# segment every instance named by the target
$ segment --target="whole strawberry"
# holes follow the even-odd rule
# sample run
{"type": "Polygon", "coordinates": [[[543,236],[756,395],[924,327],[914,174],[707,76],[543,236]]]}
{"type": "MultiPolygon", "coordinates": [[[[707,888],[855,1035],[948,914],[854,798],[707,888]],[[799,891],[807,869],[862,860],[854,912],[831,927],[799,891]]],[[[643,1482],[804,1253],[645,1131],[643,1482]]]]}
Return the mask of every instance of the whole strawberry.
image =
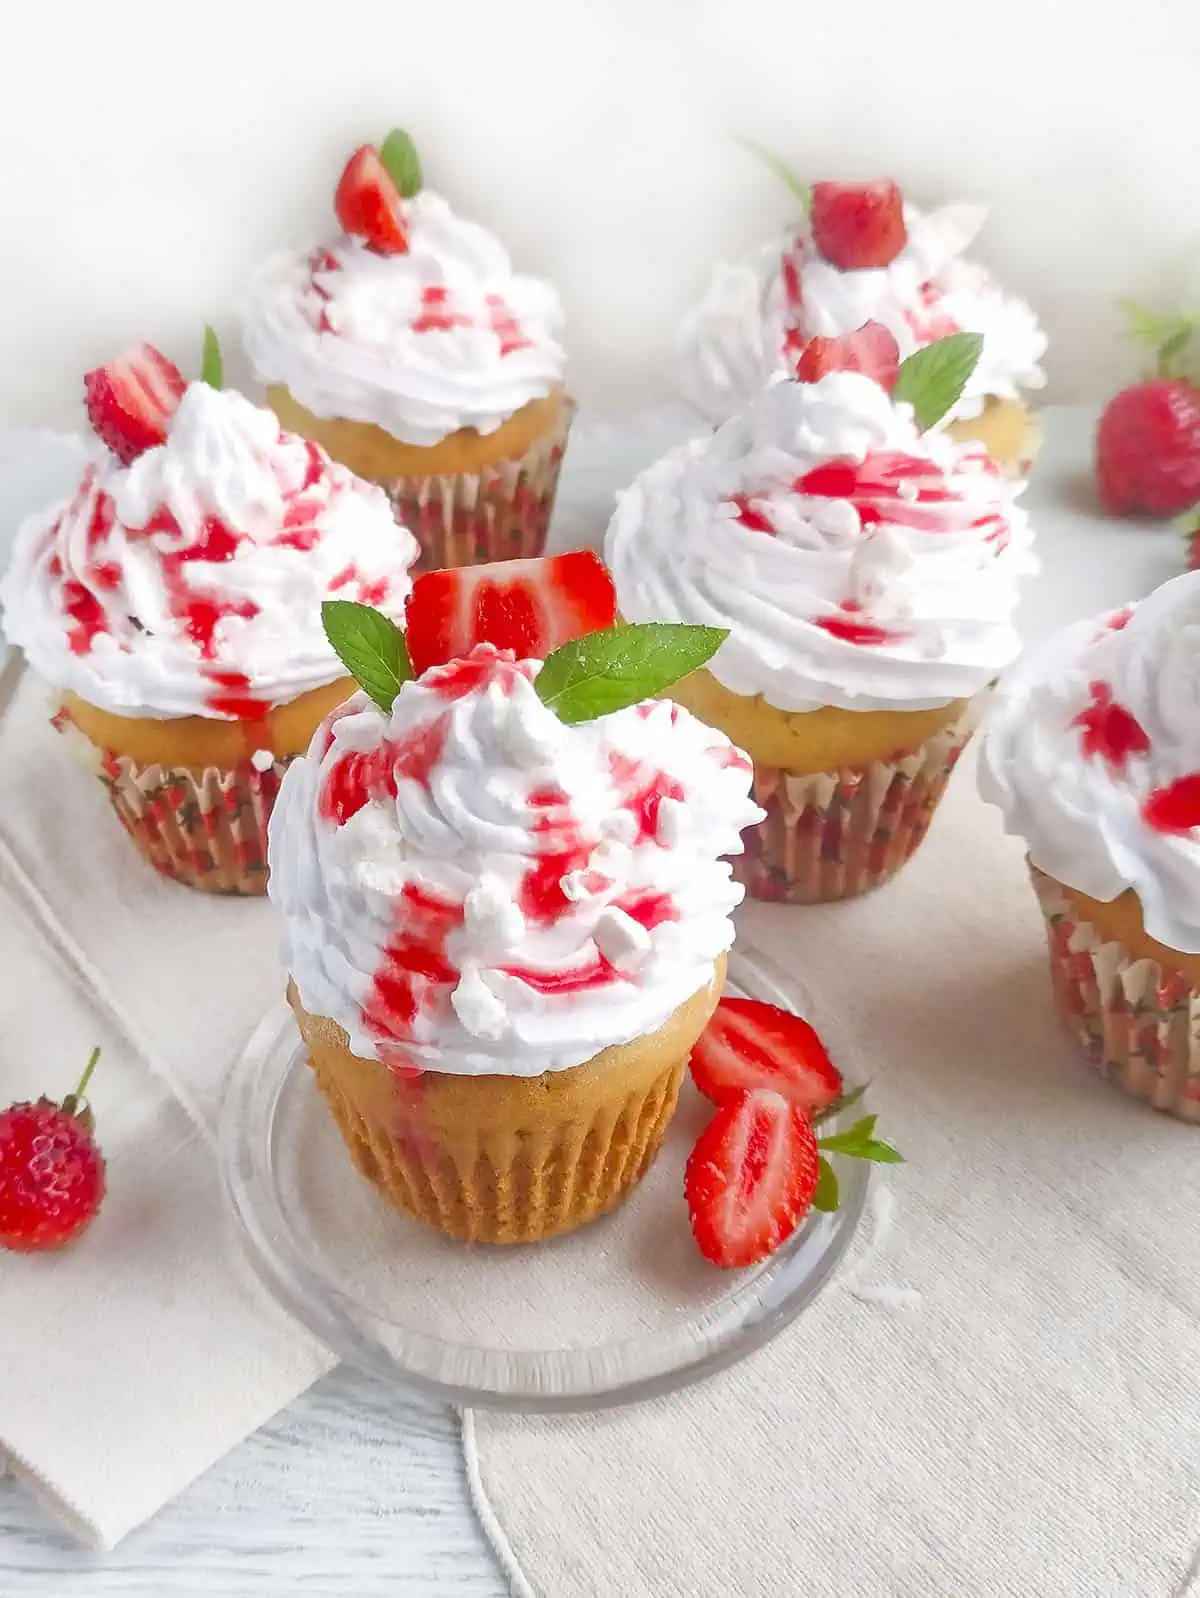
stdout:
{"type": "Polygon", "coordinates": [[[1118,392],[1103,412],[1096,435],[1095,464],[1099,492],[1106,509],[1116,514],[1138,513],[1170,518],[1200,502],[1200,389],[1187,362],[1198,324],[1191,317],[1161,318],[1136,306],[1128,307],[1135,334],[1158,343],[1155,377],[1118,392]]]}
{"type": "Polygon", "coordinates": [[[100,1056],[100,1049],[94,1049],[77,1089],[60,1104],[44,1097],[33,1103],[16,1103],[0,1113],[0,1247],[19,1252],[49,1251],[70,1243],[85,1231],[99,1210],[105,1193],[105,1162],[93,1137],[93,1114],[83,1095],[100,1056]]]}

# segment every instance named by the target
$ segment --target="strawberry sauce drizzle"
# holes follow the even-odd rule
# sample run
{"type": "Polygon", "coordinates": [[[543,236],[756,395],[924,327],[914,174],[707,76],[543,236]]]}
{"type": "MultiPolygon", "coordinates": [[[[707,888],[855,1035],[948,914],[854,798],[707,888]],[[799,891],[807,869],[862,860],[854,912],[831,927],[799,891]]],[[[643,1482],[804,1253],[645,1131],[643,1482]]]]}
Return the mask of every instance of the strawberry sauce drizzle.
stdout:
{"type": "MultiPolygon", "coordinates": [[[[934,533],[958,530],[964,524],[931,507],[964,503],[950,488],[943,473],[931,463],[893,451],[877,451],[869,453],[860,464],[850,460],[833,460],[824,463],[793,481],[792,490],[800,496],[846,500],[856,508],[864,530],[882,523],[934,533]],[[906,499],[901,492],[902,485],[907,493],[916,495],[906,499]]],[[[968,525],[981,527],[997,520],[990,515],[968,525]]]]}
{"type": "Polygon", "coordinates": [[[1167,834],[1182,835],[1200,828],[1200,771],[1185,775],[1169,784],[1154,790],[1147,797],[1142,806],[1143,819],[1154,829],[1167,834]]]}
{"type": "Polygon", "coordinates": [[[1103,759],[1111,771],[1118,773],[1125,770],[1131,757],[1148,755],[1151,746],[1148,735],[1130,711],[1113,700],[1111,686],[1103,681],[1094,681],[1089,686],[1092,703],[1075,717],[1070,725],[1081,729],[1083,754],[1088,757],[1103,759]]]}
{"type": "Polygon", "coordinates": [[[814,625],[840,641],[859,646],[871,647],[904,642],[908,634],[886,628],[862,618],[862,607],[857,601],[848,600],[843,603],[840,613],[812,619],[814,625]]]}
{"type": "Polygon", "coordinates": [[[459,973],[445,951],[450,936],[464,921],[463,905],[447,901],[412,881],[405,885],[395,905],[396,928],[383,949],[362,1011],[365,1028],[386,1043],[411,1042],[417,1017],[435,1007],[439,998],[457,983],[459,973]]]}
{"type": "Polygon", "coordinates": [[[748,494],[740,493],[734,495],[726,502],[734,508],[736,521],[750,530],[775,536],[776,530],[769,517],[760,507],[761,503],[748,494]]]}
{"type": "Polygon", "coordinates": [[[534,814],[531,829],[538,852],[523,876],[517,898],[518,905],[528,921],[538,927],[550,924],[572,907],[572,902],[563,890],[562,878],[570,873],[585,871],[594,846],[585,840],[571,810],[569,797],[561,787],[550,785],[531,791],[527,801],[534,814]]]}
{"type": "MultiPolygon", "coordinates": [[[[396,799],[400,779],[411,780],[426,788],[433,768],[441,758],[449,728],[449,714],[443,714],[415,729],[402,739],[384,741],[370,751],[351,751],[339,757],[325,777],[319,798],[319,811],[323,818],[340,827],[373,800],[396,799]]],[[[332,743],[331,726],[326,733],[332,743]]]]}

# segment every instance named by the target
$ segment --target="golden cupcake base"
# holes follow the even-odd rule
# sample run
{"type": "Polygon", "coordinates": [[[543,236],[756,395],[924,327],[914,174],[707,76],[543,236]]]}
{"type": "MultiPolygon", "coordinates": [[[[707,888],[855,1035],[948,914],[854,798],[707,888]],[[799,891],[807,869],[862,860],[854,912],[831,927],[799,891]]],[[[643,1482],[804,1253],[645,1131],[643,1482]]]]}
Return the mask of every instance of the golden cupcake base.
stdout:
{"type": "Polygon", "coordinates": [[[357,1168],[396,1209],[448,1235],[472,1243],[511,1244],[541,1241],[574,1230],[618,1206],[640,1181],[656,1155],[674,1109],[690,1051],[717,1004],[726,966],[722,957],[708,986],[686,1001],[654,1034],[605,1050],[580,1066],[535,1077],[465,1076],[428,1072],[405,1076],[351,1054],[344,1029],[303,1009],[293,983],[288,992],[316,1080],[357,1168]]]}
{"type": "Polygon", "coordinates": [[[1088,1061],[1107,1082],[1155,1109],[1191,1123],[1200,1123],[1200,957],[1169,949],[1147,935],[1138,898],[1130,891],[1110,903],[1099,902],[1068,888],[1029,863],[1031,876],[1045,920],[1053,993],[1060,1018],[1088,1061]]]}
{"type": "Polygon", "coordinates": [[[1027,475],[1040,449],[1042,440],[1041,428],[1030,409],[1019,401],[990,397],[978,417],[951,422],[946,428],[947,435],[958,442],[980,442],[1006,475],[1019,478],[1027,475]]]}

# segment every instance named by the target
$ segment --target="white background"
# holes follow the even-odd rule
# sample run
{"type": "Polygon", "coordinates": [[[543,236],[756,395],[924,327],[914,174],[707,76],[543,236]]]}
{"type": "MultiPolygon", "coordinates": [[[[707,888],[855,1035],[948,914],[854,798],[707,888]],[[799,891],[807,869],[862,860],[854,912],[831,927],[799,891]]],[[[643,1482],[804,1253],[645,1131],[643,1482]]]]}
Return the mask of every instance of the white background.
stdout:
{"type": "Polygon", "coordinates": [[[0,420],[60,423],[78,420],[79,375],[130,340],[149,338],[194,372],[202,321],[210,318],[233,341],[232,303],[253,264],[274,246],[312,241],[332,223],[331,192],[348,149],[401,121],[417,137],[430,184],[503,235],[520,265],[554,278],[565,296],[576,392],[609,408],[652,397],[669,387],[672,333],[716,254],[742,251],[771,233],[789,214],[786,193],[734,141],[741,134],[772,146],[808,177],[895,175],[916,201],[980,197],[994,207],[981,254],[1037,307],[1051,335],[1052,398],[1098,398],[1137,366],[1119,335],[1114,300],[1124,294],[1176,299],[1200,262],[1200,4],[1192,0],[585,0],[5,0],[1,120],[4,307],[0,420]]]}

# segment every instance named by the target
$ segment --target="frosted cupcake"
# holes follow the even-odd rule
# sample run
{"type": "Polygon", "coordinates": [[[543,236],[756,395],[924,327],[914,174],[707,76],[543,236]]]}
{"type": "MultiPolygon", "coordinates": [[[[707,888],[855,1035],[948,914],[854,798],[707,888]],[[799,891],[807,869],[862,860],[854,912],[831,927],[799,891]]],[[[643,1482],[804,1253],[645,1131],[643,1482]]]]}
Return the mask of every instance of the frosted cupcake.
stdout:
{"type": "Polygon", "coordinates": [[[559,298],[545,282],[515,273],[505,247],[485,228],[456,215],[446,200],[425,186],[412,141],[396,129],[378,150],[364,145],[350,158],[337,188],[334,207],[342,230],[313,248],[277,254],[256,274],[243,308],[244,345],[284,426],[320,443],[333,458],[388,490],[401,520],[417,532],[423,567],[451,567],[539,554],[544,546],[572,409],[565,391],[559,298]]]}
{"type": "Polygon", "coordinates": [[[1075,625],[1030,652],[1004,680],[992,712],[979,760],[983,797],[1001,808],[1009,831],[1025,839],[1033,881],[1046,919],[1054,993],[1063,1020],[1107,1079],[1142,1100],[1189,1121],[1200,1121],[1200,572],[1169,581],[1139,605],[1075,625]]]}
{"type": "Polygon", "coordinates": [[[89,415],[112,451],[88,464],[74,497],[25,522],[18,535],[12,565],[0,591],[6,635],[62,697],[58,724],[74,726],[87,742],[119,818],[146,858],[162,873],[209,892],[262,893],[266,874],[265,825],[286,763],[307,746],[317,724],[353,687],[323,632],[319,606],[330,594],[366,599],[402,615],[417,547],[380,490],[357,480],[310,442],[282,433],[274,415],[203,381],[191,384],[159,353],[143,345],[87,377],[89,415]]]}
{"type": "Polygon", "coordinates": [[[673,698],[728,735],[754,759],[754,795],[767,817],[748,831],[739,871],[752,895],[813,903],[859,894],[887,880],[915,850],[974,724],[983,690],[1019,651],[1013,620],[1019,575],[1033,569],[1030,531],[1011,483],[983,450],[919,428],[950,402],[972,354],[965,335],[912,357],[896,377],[895,344],[882,329],[868,329],[851,341],[829,341],[800,367],[816,381],[783,380],[761,391],[746,411],[707,436],[670,452],[621,495],[605,541],[621,614],[634,622],[654,617],[727,627],[730,635],[706,667],[671,689],[673,698]],[[892,352],[879,382],[859,371],[818,369],[860,357],[859,344],[892,352]],[[892,382],[915,403],[891,397],[884,385],[892,382]]]}
{"type": "Polygon", "coordinates": [[[1008,472],[1026,472],[1040,439],[1025,393],[1045,385],[1041,361],[1047,342],[1030,307],[1001,289],[987,270],[963,256],[986,220],[984,208],[959,204],[924,213],[904,202],[895,183],[885,182],[863,185],[815,184],[807,217],[787,234],[739,262],[718,264],[701,304],[685,319],[680,338],[680,384],[685,396],[716,426],[747,403],[763,385],[789,373],[790,347],[814,337],[841,337],[871,320],[890,330],[903,356],[957,331],[977,332],[984,337],[979,362],[942,424],[957,441],[979,440],[1008,472]]]}
{"type": "MultiPolygon", "coordinates": [[[[317,1081],[359,1170],[399,1209],[460,1239],[497,1243],[533,1241],[571,1229],[609,1210],[629,1193],[654,1157],[673,1109],[689,1052],[718,1000],[739,889],[724,859],[757,811],[748,798],[749,763],[724,737],[668,703],[630,703],[634,690],[604,676],[624,638],[642,629],[615,629],[583,640],[594,652],[572,660],[570,643],[541,661],[461,637],[462,657],[426,665],[427,605],[444,617],[443,595],[421,589],[443,573],[417,580],[410,609],[413,679],[401,639],[385,672],[391,686],[377,701],[361,693],[330,716],[285,779],[270,831],[271,897],[282,915],[291,999],[317,1081]]],[[[557,585],[577,567],[594,591],[600,562],[585,554],[543,563],[557,585]]],[[[488,630],[523,647],[529,636],[499,606],[488,630]]],[[[588,607],[584,626],[603,619],[588,607]]]]}

